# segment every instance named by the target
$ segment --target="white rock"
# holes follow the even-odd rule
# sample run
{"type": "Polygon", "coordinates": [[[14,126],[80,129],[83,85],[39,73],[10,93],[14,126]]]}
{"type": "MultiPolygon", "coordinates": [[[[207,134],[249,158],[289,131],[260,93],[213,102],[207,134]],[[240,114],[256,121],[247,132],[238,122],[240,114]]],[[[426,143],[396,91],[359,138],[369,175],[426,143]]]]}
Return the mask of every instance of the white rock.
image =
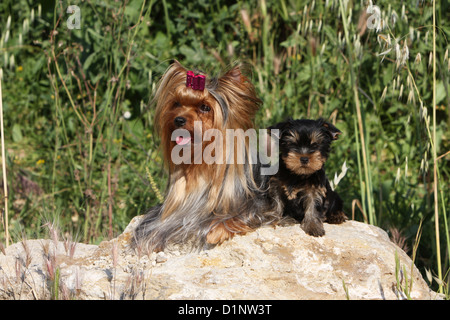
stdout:
{"type": "MultiPolygon", "coordinates": [[[[423,278],[406,253],[390,241],[386,233],[380,228],[354,221],[349,221],[341,225],[325,224],[326,236],[319,238],[306,235],[298,225],[270,228],[261,228],[244,236],[237,236],[220,246],[204,251],[186,251],[177,245],[176,250],[139,257],[129,250],[132,231],[142,217],[138,216],[133,219],[122,235],[111,241],[102,242],[99,246],[78,244],[73,258],[67,255],[61,241],[56,249],[56,265],[60,270],[62,287],[68,287],[72,299],[117,299],[121,298],[158,299],[346,299],[345,285],[350,299],[391,299],[406,298],[402,288],[397,288],[395,265],[395,252],[397,252],[401,266],[405,267],[407,275],[402,275],[402,287],[406,280],[413,281],[410,297],[414,299],[438,299],[437,294],[430,290],[423,278]],[[112,267],[112,241],[118,241],[120,258],[117,267],[112,267]]],[[[43,248],[46,243],[54,251],[54,244],[49,240],[26,240],[32,259],[31,264],[26,268],[24,262],[26,257],[22,243],[17,243],[6,249],[6,256],[0,253],[0,299],[50,299],[49,277],[43,248]],[[17,277],[17,260],[20,265],[21,277],[17,277]]]]}

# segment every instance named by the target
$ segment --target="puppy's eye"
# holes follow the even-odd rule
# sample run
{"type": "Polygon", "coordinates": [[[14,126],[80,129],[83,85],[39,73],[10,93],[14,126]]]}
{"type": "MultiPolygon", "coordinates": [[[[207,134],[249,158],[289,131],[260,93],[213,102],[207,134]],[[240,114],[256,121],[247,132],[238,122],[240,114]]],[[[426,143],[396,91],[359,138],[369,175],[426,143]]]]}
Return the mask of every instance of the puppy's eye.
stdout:
{"type": "Polygon", "coordinates": [[[181,107],[181,103],[180,103],[177,101],[175,101],[173,105],[174,108],[181,107]]]}
{"type": "Polygon", "coordinates": [[[210,111],[211,109],[208,105],[204,104],[203,103],[200,107],[200,111],[203,113],[206,113],[210,111]]]}

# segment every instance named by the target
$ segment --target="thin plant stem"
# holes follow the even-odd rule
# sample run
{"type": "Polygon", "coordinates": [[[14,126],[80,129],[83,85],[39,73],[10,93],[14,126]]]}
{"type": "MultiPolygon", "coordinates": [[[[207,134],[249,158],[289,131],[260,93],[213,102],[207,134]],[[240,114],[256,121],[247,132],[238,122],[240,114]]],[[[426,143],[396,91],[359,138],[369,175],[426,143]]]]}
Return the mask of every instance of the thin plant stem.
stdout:
{"type": "Polygon", "coordinates": [[[7,184],[6,165],[6,155],[5,151],[4,132],[3,113],[2,92],[2,88],[1,83],[3,71],[0,68],[0,128],[1,132],[2,166],[3,177],[4,197],[4,210],[5,214],[4,218],[5,224],[5,237],[6,247],[10,246],[9,245],[9,228],[8,199],[8,188],[7,184]]]}
{"type": "Polygon", "coordinates": [[[108,216],[109,222],[108,233],[109,239],[112,239],[113,234],[112,225],[112,219],[113,201],[111,185],[111,156],[109,156],[108,159],[107,169],[108,181],[108,198],[109,196],[108,203],[108,216]]]}
{"type": "Polygon", "coordinates": [[[79,112],[74,102],[71,94],[63,78],[59,68],[59,65],[56,58],[54,47],[53,46],[51,51],[55,67],[59,78],[67,94],[68,98],[75,113],[80,121],[83,125],[87,126],[88,122],[84,115],[79,112]]]}
{"type": "Polygon", "coordinates": [[[433,154],[433,161],[434,165],[433,174],[434,181],[433,185],[434,193],[434,200],[435,228],[435,232],[437,263],[439,283],[439,292],[442,293],[443,292],[442,283],[442,269],[441,265],[440,244],[439,221],[438,198],[438,187],[437,168],[438,164],[436,158],[437,160],[437,155],[435,143],[436,143],[436,81],[436,17],[436,5],[435,0],[433,0],[433,106],[432,104],[433,112],[433,140],[434,142],[432,150],[433,154]]]}
{"type": "Polygon", "coordinates": [[[417,252],[421,237],[422,233],[422,224],[423,220],[421,220],[419,224],[418,230],[417,230],[415,239],[413,247],[411,261],[412,259],[410,272],[411,276],[411,279],[409,291],[412,292],[413,281],[414,277],[412,276],[414,271],[415,261],[417,252]]]}
{"type": "MultiPolygon", "coordinates": [[[[361,158],[360,160],[361,157],[359,152],[357,152],[358,175],[360,184],[360,191],[362,196],[364,193],[364,182],[362,177],[361,158]]],[[[360,146],[359,142],[357,124],[357,120],[355,116],[353,116],[356,145],[356,149],[359,150],[360,146]]],[[[366,202],[362,201],[362,211],[365,215],[366,213],[366,202]]],[[[366,223],[368,222],[367,220],[366,223]]]]}

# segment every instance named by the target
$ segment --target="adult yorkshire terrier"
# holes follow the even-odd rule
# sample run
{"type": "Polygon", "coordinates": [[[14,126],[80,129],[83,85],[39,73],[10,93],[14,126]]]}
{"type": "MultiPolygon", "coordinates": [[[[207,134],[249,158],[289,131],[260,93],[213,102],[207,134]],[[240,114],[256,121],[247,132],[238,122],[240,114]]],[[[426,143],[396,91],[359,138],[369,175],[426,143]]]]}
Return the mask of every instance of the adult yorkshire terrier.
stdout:
{"type": "Polygon", "coordinates": [[[271,180],[272,192],[276,192],[281,198],[284,208],[284,216],[292,217],[301,223],[302,229],[308,234],[314,236],[324,236],[323,222],[338,224],[344,222],[347,218],[343,211],[343,202],[337,193],[331,189],[330,184],[325,174],[324,166],[329,154],[332,141],[336,140],[341,133],[335,126],[321,119],[317,120],[295,120],[289,119],[270,128],[279,129],[280,139],[279,149],[280,153],[279,171],[271,180]]]}
{"type": "Polygon", "coordinates": [[[169,179],[165,199],[161,205],[151,208],[135,230],[135,245],[142,245],[150,250],[162,250],[170,243],[183,243],[190,241],[194,246],[213,245],[221,243],[237,234],[244,234],[265,224],[276,223],[281,215],[278,204],[270,200],[266,191],[266,179],[260,175],[259,165],[252,165],[250,159],[249,144],[243,132],[253,127],[253,118],[261,103],[251,82],[243,73],[242,66],[237,65],[221,76],[216,78],[199,71],[188,71],[176,60],[166,71],[158,85],[154,99],[156,105],[155,120],[156,130],[160,137],[164,158],[169,170],[169,179]],[[231,140],[239,142],[232,152],[225,152],[225,147],[231,140]],[[227,140],[228,129],[233,129],[233,136],[227,140]],[[201,158],[208,153],[214,161],[201,158]],[[219,133],[206,136],[207,132],[219,133]]]}

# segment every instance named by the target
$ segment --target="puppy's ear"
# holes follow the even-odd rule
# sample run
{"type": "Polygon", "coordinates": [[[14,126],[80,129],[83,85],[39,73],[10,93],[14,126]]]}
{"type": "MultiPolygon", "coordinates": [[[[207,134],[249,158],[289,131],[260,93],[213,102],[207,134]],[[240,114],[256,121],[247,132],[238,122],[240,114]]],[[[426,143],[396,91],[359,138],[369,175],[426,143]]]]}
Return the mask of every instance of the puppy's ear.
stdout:
{"type": "Polygon", "coordinates": [[[281,138],[282,135],[292,126],[293,122],[292,118],[288,118],[286,121],[280,122],[272,126],[268,127],[269,133],[269,134],[271,133],[271,129],[278,129],[279,131],[279,137],[277,138],[281,138]]]}
{"type": "Polygon", "coordinates": [[[269,136],[273,133],[276,138],[280,139],[281,137],[280,123],[275,125],[274,125],[267,128],[267,133],[269,136]]]}
{"type": "Polygon", "coordinates": [[[324,126],[331,135],[333,140],[337,140],[339,135],[343,133],[333,125],[331,123],[327,122],[324,121],[322,125],[324,126]]]}
{"type": "Polygon", "coordinates": [[[288,120],[278,123],[267,128],[266,154],[269,156],[273,155],[272,154],[272,150],[279,150],[279,144],[280,144],[282,140],[281,139],[287,130],[289,126],[289,121],[293,121],[289,118],[288,120]],[[276,143],[277,148],[273,147],[276,143]]]}

